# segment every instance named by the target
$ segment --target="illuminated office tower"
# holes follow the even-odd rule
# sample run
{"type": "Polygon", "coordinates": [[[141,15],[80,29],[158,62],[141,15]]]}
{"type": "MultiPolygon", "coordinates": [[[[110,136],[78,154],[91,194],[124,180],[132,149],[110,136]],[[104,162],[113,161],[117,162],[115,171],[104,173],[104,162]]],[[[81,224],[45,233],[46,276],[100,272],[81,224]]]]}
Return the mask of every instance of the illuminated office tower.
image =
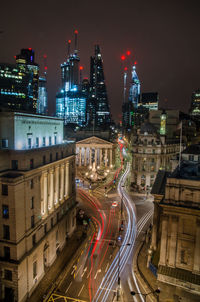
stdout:
{"type": "Polygon", "coordinates": [[[142,106],[143,107],[148,109],[149,110],[158,110],[159,97],[157,92],[148,92],[146,93],[142,93],[141,99],[139,103],[138,102],[138,107],[142,106]]]}
{"type": "Polygon", "coordinates": [[[106,87],[103,68],[103,63],[102,56],[101,54],[99,45],[95,45],[95,54],[91,59],[90,67],[90,71],[91,99],[91,103],[96,105],[95,106],[95,122],[95,126],[105,126],[103,127],[109,126],[111,122],[111,118],[109,105],[108,100],[106,87]]]}
{"type": "Polygon", "coordinates": [[[64,119],[64,124],[74,123],[81,126],[85,124],[86,120],[86,98],[85,94],[81,90],[80,80],[79,65],[80,59],[78,55],[77,44],[77,36],[78,32],[75,30],[75,48],[74,52],[70,55],[70,50],[68,47],[68,53],[67,60],[61,66],[61,71],[62,87],[60,91],[56,96],[56,116],[64,119]]]}
{"type": "Polygon", "coordinates": [[[130,88],[129,93],[129,100],[133,103],[134,107],[135,108],[137,109],[140,98],[140,82],[138,76],[136,72],[136,66],[135,64],[132,68],[132,79],[130,88]]]}
{"type": "Polygon", "coordinates": [[[47,114],[47,95],[46,82],[46,78],[43,77],[39,77],[39,81],[38,96],[37,109],[37,113],[42,114],[47,114]]]}
{"type": "Polygon", "coordinates": [[[22,65],[8,64],[1,63],[0,66],[0,110],[12,110],[19,111],[34,112],[33,103],[33,73],[28,69],[26,65],[22,65]]]}
{"type": "Polygon", "coordinates": [[[30,48],[26,49],[21,49],[21,50],[20,54],[16,56],[16,62],[17,66],[26,66],[31,73],[32,71],[33,77],[33,81],[32,86],[33,91],[32,110],[33,114],[35,111],[36,113],[38,96],[39,78],[39,68],[38,64],[35,63],[34,58],[35,55],[33,50],[30,48]]]}
{"type": "Polygon", "coordinates": [[[192,116],[200,119],[200,89],[197,90],[192,93],[192,99],[191,104],[190,113],[192,116]]]}

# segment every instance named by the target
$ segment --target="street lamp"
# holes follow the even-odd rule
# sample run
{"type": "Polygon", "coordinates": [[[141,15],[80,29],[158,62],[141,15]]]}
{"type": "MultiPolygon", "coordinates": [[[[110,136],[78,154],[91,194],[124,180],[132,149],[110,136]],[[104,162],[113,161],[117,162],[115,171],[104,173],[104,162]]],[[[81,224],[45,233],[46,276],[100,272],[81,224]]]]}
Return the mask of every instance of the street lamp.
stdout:
{"type": "Polygon", "coordinates": [[[156,293],[159,294],[160,293],[160,289],[158,287],[157,289],[148,293],[138,293],[134,291],[132,291],[130,292],[132,296],[134,296],[138,294],[139,295],[145,296],[144,297],[146,302],[146,297],[150,294],[156,293]]]}

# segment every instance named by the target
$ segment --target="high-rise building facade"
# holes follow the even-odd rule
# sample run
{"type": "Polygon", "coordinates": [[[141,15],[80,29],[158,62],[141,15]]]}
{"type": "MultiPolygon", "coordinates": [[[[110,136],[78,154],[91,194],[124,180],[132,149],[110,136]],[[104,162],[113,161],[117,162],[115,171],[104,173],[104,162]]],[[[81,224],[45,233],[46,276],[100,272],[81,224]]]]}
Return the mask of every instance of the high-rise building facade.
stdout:
{"type": "Polygon", "coordinates": [[[70,54],[68,53],[67,61],[61,64],[61,71],[62,87],[60,91],[56,96],[56,116],[64,119],[64,124],[74,123],[80,126],[85,125],[86,121],[86,95],[82,92],[80,80],[80,74],[79,65],[80,59],[78,55],[78,52],[76,48],[76,43],[74,53],[70,54]]]}
{"type": "Polygon", "coordinates": [[[191,117],[192,116],[196,118],[200,119],[200,89],[197,90],[192,93],[191,107],[190,110],[191,117]]]}
{"type": "Polygon", "coordinates": [[[33,77],[33,81],[32,85],[33,93],[33,101],[32,99],[33,104],[33,108],[32,113],[36,112],[37,108],[38,93],[39,81],[39,67],[37,63],[35,63],[35,56],[34,51],[30,48],[26,49],[21,49],[21,50],[20,54],[16,56],[16,64],[19,66],[26,66],[31,73],[32,71],[33,77]]]}
{"type": "Polygon", "coordinates": [[[95,45],[95,55],[91,57],[90,66],[90,81],[91,89],[90,94],[91,106],[95,106],[95,114],[93,123],[95,123],[95,127],[107,127],[110,125],[111,121],[110,107],[109,106],[106,87],[104,75],[103,65],[103,61],[102,56],[99,45],[95,45]]]}
{"type": "Polygon", "coordinates": [[[13,110],[20,111],[35,112],[35,109],[33,105],[33,76],[32,72],[28,69],[26,65],[5,64],[3,62],[0,66],[0,110],[13,110]]]}
{"type": "Polygon", "coordinates": [[[47,114],[48,103],[47,96],[46,79],[45,77],[39,77],[39,83],[38,94],[37,109],[37,113],[42,114],[47,114]]]}
{"type": "Polygon", "coordinates": [[[0,205],[1,210],[0,229],[0,301],[17,302],[27,301],[45,274],[46,270],[53,264],[59,252],[65,246],[67,237],[71,236],[76,227],[75,169],[75,144],[70,142],[63,142],[63,121],[56,118],[30,114],[11,112],[1,112],[0,117],[0,205]]]}
{"type": "Polygon", "coordinates": [[[136,66],[135,64],[132,68],[132,77],[131,84],[129,92],[129,100],[133,103],[134,107],[135,108],[137,109],[140,98],[140,82],[138,76],[136,72],[136,66]]]}
{"type": "Polygon", "coordinates": [[[149,110],[158,110],[158,107],[159,97],[157,92],[148,92],[146,93],[142,93],[140,102],[138,103],[138,107],[142,106],[143,107],[148,109],[149,110]]]}

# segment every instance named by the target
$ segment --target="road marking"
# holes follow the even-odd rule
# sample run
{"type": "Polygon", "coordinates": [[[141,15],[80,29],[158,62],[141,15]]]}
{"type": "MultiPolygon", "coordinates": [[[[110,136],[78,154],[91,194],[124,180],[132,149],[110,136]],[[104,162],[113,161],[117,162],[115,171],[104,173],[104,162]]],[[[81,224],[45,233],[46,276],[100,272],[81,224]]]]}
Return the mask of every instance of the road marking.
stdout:
{"type": "Polygon", "coordinates": [[[99,273],[101,272],[101,269],[99,269],[96,273],[95,277],[93,278],[96,279],[98,274],[99,273]]]}
{"type": "Polygon", "coordinates": [[[87,274],[87,279],[88,279],[91,273],[91,269],[88,275],[87,274]]]}
{"type": "Polygon", "coordinates": [[[66,294],[72,284],[72,281],[71,281],[68,287],[65,292],[66,294]]]}
{"type": "Polygon", "coordinates": [[[78,268],[77,274],[78,274],[80,270],[83,265],[80,265],[79,270],[78,268]]]}
{"type": "Polygon", "coordinates": [[[83,284],[82,288],[81,289],[78,294],[79,297],[85,285],[83,284]]]}
{"type": "Polygon", "coordinates": [[[108,262],[106,267],[105,272],[107,272],[109,266],[109,262],[108,262]]]}
{"type": "Polygon", "coordinates": [[[87,270],[87,267],[86,267],[83,272],[81,276],[82,278],[87,270]]]}

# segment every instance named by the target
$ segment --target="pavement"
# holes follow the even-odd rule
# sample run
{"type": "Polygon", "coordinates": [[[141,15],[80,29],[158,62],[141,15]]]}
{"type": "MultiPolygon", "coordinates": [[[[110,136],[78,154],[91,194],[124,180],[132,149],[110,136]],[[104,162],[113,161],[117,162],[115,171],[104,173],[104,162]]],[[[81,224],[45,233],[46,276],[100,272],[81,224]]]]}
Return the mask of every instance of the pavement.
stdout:
{"type": "Polygon", "coordinates": [[[62,251],[59,254],[57,258],[51,267],[50,266],[43,278],[33,292],[31,296],[32,297],[27,298],[27,301],[32,302],[48,301],[49,294],[53,291],[58,283],[59,278],[60,280],[60,275],[63,270],[74,256],[80,247],[81,243],[83,243],[85,239],[85,238],[81,237],[82,231],[82,226],[77,226],[77,228],[73,234],[71,238],[68,239],[66,244],[62,251]],[[70,250],[69,248],[70,245],[70,250]]]}

